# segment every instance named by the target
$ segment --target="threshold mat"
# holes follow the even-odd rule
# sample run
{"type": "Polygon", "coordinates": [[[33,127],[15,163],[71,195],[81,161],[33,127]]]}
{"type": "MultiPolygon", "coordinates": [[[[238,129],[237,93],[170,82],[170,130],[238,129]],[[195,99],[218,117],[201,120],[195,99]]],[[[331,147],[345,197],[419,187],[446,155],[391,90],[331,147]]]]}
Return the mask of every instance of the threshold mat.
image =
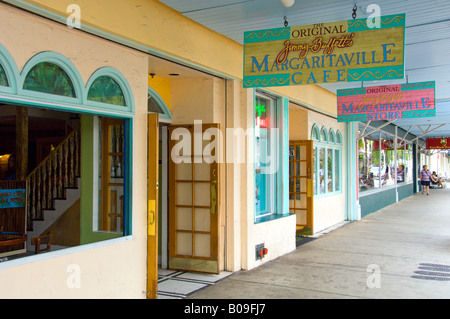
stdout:
{"type": "Polygon", "coordinates": [[[313,237],[297,235],[296,238],[296,247],[298,247],[302,245],[312,241],[318,238],[313,237]]]}

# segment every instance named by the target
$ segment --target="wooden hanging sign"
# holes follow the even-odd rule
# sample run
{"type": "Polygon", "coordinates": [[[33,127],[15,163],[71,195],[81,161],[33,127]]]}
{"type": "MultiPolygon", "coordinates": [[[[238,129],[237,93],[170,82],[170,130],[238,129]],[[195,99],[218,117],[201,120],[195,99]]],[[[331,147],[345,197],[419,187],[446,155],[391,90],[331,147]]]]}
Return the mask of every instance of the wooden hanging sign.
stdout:
{"type": "Polygon", "coordinates": [[[243,87],[267,87],[325,83],[383,80],[390,79],[400,79],[404,77],[405,13],[380,17],[379,27],[375,27],[365,19],[357,19],[345,21],[253,31],[244,32],[244,58],[243,87]]]}

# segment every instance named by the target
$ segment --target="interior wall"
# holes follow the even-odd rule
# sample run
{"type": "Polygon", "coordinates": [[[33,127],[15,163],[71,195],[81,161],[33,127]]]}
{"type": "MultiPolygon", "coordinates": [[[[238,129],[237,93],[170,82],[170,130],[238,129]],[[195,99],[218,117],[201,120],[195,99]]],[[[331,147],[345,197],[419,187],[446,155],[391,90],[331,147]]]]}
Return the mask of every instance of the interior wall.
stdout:
{"type": "Polygon", "coordinates": [[[304,140],[309,140],[309,135],[308,128],[309,130],[308,119],[308,110],[294,106],[293,107],[292,102],[289,109],[289,141],[304,140]]]}

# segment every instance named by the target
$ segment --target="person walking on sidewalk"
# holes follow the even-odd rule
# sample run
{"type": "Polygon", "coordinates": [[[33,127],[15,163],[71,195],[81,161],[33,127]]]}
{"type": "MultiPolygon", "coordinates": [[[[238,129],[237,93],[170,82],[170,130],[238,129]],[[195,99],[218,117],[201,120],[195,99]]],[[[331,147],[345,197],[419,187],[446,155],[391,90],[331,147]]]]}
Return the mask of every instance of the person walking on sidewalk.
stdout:
{"type": "Polygon", "coordinates": [[[420,178],[421,184],[423,187],[422,195],[423,194],[426,189],[427,195],[429,195],[429,189],[431,177],[432,173],[427,169],[427,165],[423,165],[423,168],[420,173],[420,178]]]}

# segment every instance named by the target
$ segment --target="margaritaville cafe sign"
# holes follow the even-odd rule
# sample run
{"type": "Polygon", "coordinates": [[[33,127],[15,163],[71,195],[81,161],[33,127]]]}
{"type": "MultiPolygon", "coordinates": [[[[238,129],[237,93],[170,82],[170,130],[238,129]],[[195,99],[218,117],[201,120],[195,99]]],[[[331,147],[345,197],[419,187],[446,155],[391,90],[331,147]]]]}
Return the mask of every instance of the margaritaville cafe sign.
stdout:
{"type": "Polygon", "coordinates": [[[406,118],[436,117],[435,102],[435,81],[430,82],[408,83],[371,87],[365,87],[337,90],[337,118],[338,122],[366,121],[379,120],[392,120],[406,118]]]}
{"type": "Polygon", "coordinates": [[[376,28],[367,23],[367,19],[359,19],[336,22],[244,32],[244,87],[267,87],[322,83],[383,80],[388,79],[400,79],[404,77],[404,46],[405,14],[400,14],[380,17],[380,27],[376,28]]]}

